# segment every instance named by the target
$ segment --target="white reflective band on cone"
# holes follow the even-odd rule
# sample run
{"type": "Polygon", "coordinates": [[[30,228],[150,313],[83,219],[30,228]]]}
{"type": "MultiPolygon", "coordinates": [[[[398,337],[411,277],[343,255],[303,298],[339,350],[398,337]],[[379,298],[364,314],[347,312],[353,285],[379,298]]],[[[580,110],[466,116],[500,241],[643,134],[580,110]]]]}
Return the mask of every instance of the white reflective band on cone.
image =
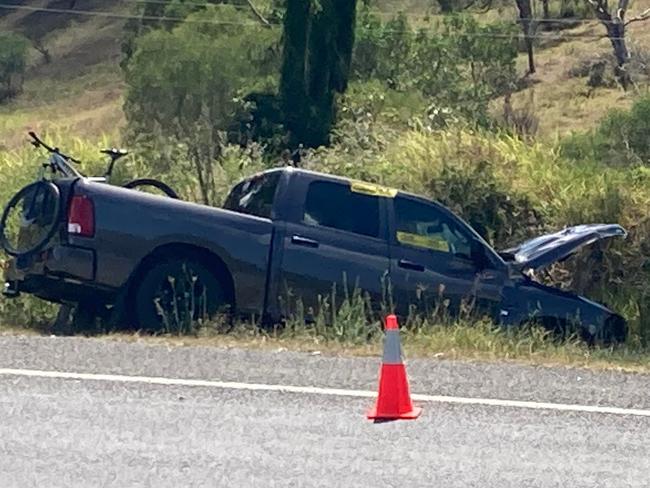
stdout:
{"type": "Polygon", "coordinates": [[[382,360],[383,364],[402,364],[401,348],[399,330],[397,329],[390,329],[385,331],[383,358],[382,360]]]}

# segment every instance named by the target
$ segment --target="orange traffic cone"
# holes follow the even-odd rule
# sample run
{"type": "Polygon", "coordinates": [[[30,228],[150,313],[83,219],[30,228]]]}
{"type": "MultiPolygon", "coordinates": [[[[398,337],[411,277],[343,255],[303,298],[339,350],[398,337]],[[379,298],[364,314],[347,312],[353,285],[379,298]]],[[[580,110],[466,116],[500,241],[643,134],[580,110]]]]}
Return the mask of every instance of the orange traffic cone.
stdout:
{"type": "Polygon", "coordinates": [[[395,315],[386,316],[383,359],[380,372],[378,398],[375,407],[366,414],[368,419],[388,420],[403,419],[416,419],[420,414],[422,409],[412,405],[406,371],[402,359],[398,323],[395,315]]]}

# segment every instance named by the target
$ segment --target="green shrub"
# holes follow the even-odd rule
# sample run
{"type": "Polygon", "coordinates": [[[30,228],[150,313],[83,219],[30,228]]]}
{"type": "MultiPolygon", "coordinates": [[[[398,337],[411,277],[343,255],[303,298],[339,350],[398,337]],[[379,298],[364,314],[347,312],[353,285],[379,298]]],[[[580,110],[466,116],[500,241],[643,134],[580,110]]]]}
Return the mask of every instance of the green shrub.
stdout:
{"type": "Polygon", "coordinates": [[[430,195],[461,216],[488,241],[498,248],[502,249],[515,244],[528,237],[543,226],[542,219],[527,196],[519,193],[495,177],[490,161],[479,161],[472,167],[456,166],[452,160],[444,165],[440,174],[431,179],[428,185],[430,195]]]}
{"type": "Polygon", "coordinates": [[[618,109],[610,111],[603,119],[597,128],[587,132],[574,134],[561,143],[566,157],[576,160],[596,160],[608,165],[650,164],[650,100],[650,95],[646,95],[635,102],[631,110],[627,111],[618,109]]]}
{"type": "Polygon", "coordinates": [[[278,60],[274,50],[269,48],[278,42],[278,31],[255,26],[244,30],[238,25],[239,12],[234,8],[212,8],[200,13],[199,19],[234,23],[229,25],[186,23],[169,30],[155,30],[138,39],[135,51],[128,65],[126,74],[127,90],[125,107],[128,123],[128,139],[136,145],[148,148],[147,153],[152,171],[164,171],[173,167],[177,171],[192,175],[204,204],[216,204],[222,197],[217,180],[229,140],[228,132],[239,111],[241,97],[252,90],[267,89],[276,83],[275,74],[278,69],[278,60]],[[174,160],[168,159],[169,151],[174,160]]]}
{"type": "Polygon", "coordinates": [[[515,61],[517,56],[516,33],[511,24],[499,23],[482,25],[469,15],[447,15],[440,24],[428,23],[418,30],[409,24],[405,15],[401,14],[384,23],[369,11],[363,10],[357,26],[355,47],[351,70],[358,80],[379,80],[392,90],[405,91],[417,90],[424,96],[431,110],[444,108],[453,110],[471,120],[484,124],[488,123],[487,104],[490,99],[512,87],[516,78],[515,61]],[[491,42],[484,42],[489,37],[491,42]]]}
{"type": "Polygon", "coordinates": [[[0,102],[7,98],[12,97],[19,93],[22,88],[23,78],[26,65],[26,57],[29,44],[27,40],[22,36],[11,33],[0,33],[0,102]]]}

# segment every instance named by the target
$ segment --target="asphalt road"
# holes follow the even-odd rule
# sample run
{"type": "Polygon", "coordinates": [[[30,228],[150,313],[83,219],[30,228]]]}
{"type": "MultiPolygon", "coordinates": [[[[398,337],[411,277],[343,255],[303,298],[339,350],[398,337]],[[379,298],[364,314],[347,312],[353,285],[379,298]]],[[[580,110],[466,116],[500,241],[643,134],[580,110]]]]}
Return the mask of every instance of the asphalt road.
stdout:
{"type": "MultiPolygon", "coordinates": [[[[191,486],[258,487],[286,486],[387,487],[435,486],[452,487],[648,487],[650,482],[650,417],[425,402],[420,420],[376,424],[366,421],[363,414],[372,399],[296,393],[256,391],[210,387],[33,377],[0,373],[0,487],[62,487],[127,486],[178,487],[191,486]]],[[[73,372],[372,390],[376,387],[378,359],[331,358],[306,354],[207,348],[174,348],[88,339],[0,337],[0,368],[73,372]]],[[[650,377],[643,375],[444,361],[409,361],[408,370],[413,393],[609,406],[650,409],[650,377]]]]}

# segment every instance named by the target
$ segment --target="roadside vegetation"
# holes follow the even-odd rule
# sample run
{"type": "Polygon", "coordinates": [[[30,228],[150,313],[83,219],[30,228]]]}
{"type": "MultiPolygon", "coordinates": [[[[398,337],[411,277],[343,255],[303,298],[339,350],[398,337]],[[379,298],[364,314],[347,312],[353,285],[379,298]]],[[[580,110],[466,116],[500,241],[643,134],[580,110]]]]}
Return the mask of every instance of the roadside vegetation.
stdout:
{"type": "MultiPolygon", "coordinates": [[[[175,22],[129,21],[121,32],[120,68],[97,71],[120,90],[109,106],[116,111],[123,100],[121,140],[134,155],[117,166],[115,181],[152,176],[170,183],[184,198],[212,205],[221,204],[233,182],[256,171],[286,163],[370,181],[434,197],[460,214],[497,248],[505,248],[536,234],[582,223],[618,222],[629,231],[628,239],[597,244],[537,278],[605,303],[630,321],[629,342],[613,349],[589,348],[572,337],[559,340],[540,328],[509,332],[469,316],[453,323],[442,314],[411,318],[404,326],[409,354],[442,354],[446,357],[500,358],[585,365],[613,364],[636,369],[650,362],[650,117],[650,58],[647,45],[637,43],[626,63],[625,86],[621,83],[621,66],[608,50],[588,55],[582,35],[595,35],[581,21],[593,18],[588,3],[567,13],[569,3],[550,2],[549,22],[541,22],[533,39],[540,82],[525,75],[529,51],[518,39],[522,27],[514,22],[515,4],[499,6],[508,15],[477,15],[470,6],[446,11],[447,6],[404,5],[404,14],[379,2],[359,2],[355,22],[355,41],[344,74],[329,66],[328,76],[341,76],[338,84],[319,87],[324,92],[305,101],[318,113],[333,108],[331,127],[313,126],[307,137],[319,138],[319,144],[302,144],[279,114],[292,112],[280,95],[290,73],[282,50],[284,2],[268,1],[258,6],[269,27],[236,2],[230,6],[183,6],[182,2],[153,3],[134,13],[183,19],[175,22]],[[558,114],[554,92],[561,94],[564,105],[601,99],[608,109],[558,114]],[[550,59],[559,57],[564,67],[560,78],[545,84],[544,76],[558,75],[550,59]],[[560,34],[572,26],[576,40],[564,40],[560,34]]],[[[167,333],[217,341],[237,340],[328,349],[375,350],[381,338],[381,317],[370,313],[362,295],[351,292],[333,307],[327,300],[317,311],[303,311],[295,302],[283,328],[263,331],[251,325],[187,320],[182,313],[168,322],[167,333]]],[[[83,161],[82,171],[98,175],[105,169],[97,149],[117,144],[114,113],[106,129],[75,138],[66,122],[50,127],[46,137],[83,161]]],[[[4,202],[35,176],[42,155],[26,145],[0,142],[0,201],[4,202]]],[[[0,323],[45,330],[56,309],[29,297],[16,301],[0,300],[0,323]]],[[[24,105],[17,93],[0,110],[13,126],[0,128],[0,134],[11,134],[29,117],[49,115],[24,105]]],[[[34,100],[40,95],[27,69],[23,90],[34,100]]],[[[336,51],[345,62],[348,46],[337,44],[336,51]]],[[[58,40],[47,53],[52,57],[65,41],[58,40]]],[[[310,19],[320,29],[324,19],[310,19]]],[[[73,91],[82,100],[84,90],[73,91]]]]}

